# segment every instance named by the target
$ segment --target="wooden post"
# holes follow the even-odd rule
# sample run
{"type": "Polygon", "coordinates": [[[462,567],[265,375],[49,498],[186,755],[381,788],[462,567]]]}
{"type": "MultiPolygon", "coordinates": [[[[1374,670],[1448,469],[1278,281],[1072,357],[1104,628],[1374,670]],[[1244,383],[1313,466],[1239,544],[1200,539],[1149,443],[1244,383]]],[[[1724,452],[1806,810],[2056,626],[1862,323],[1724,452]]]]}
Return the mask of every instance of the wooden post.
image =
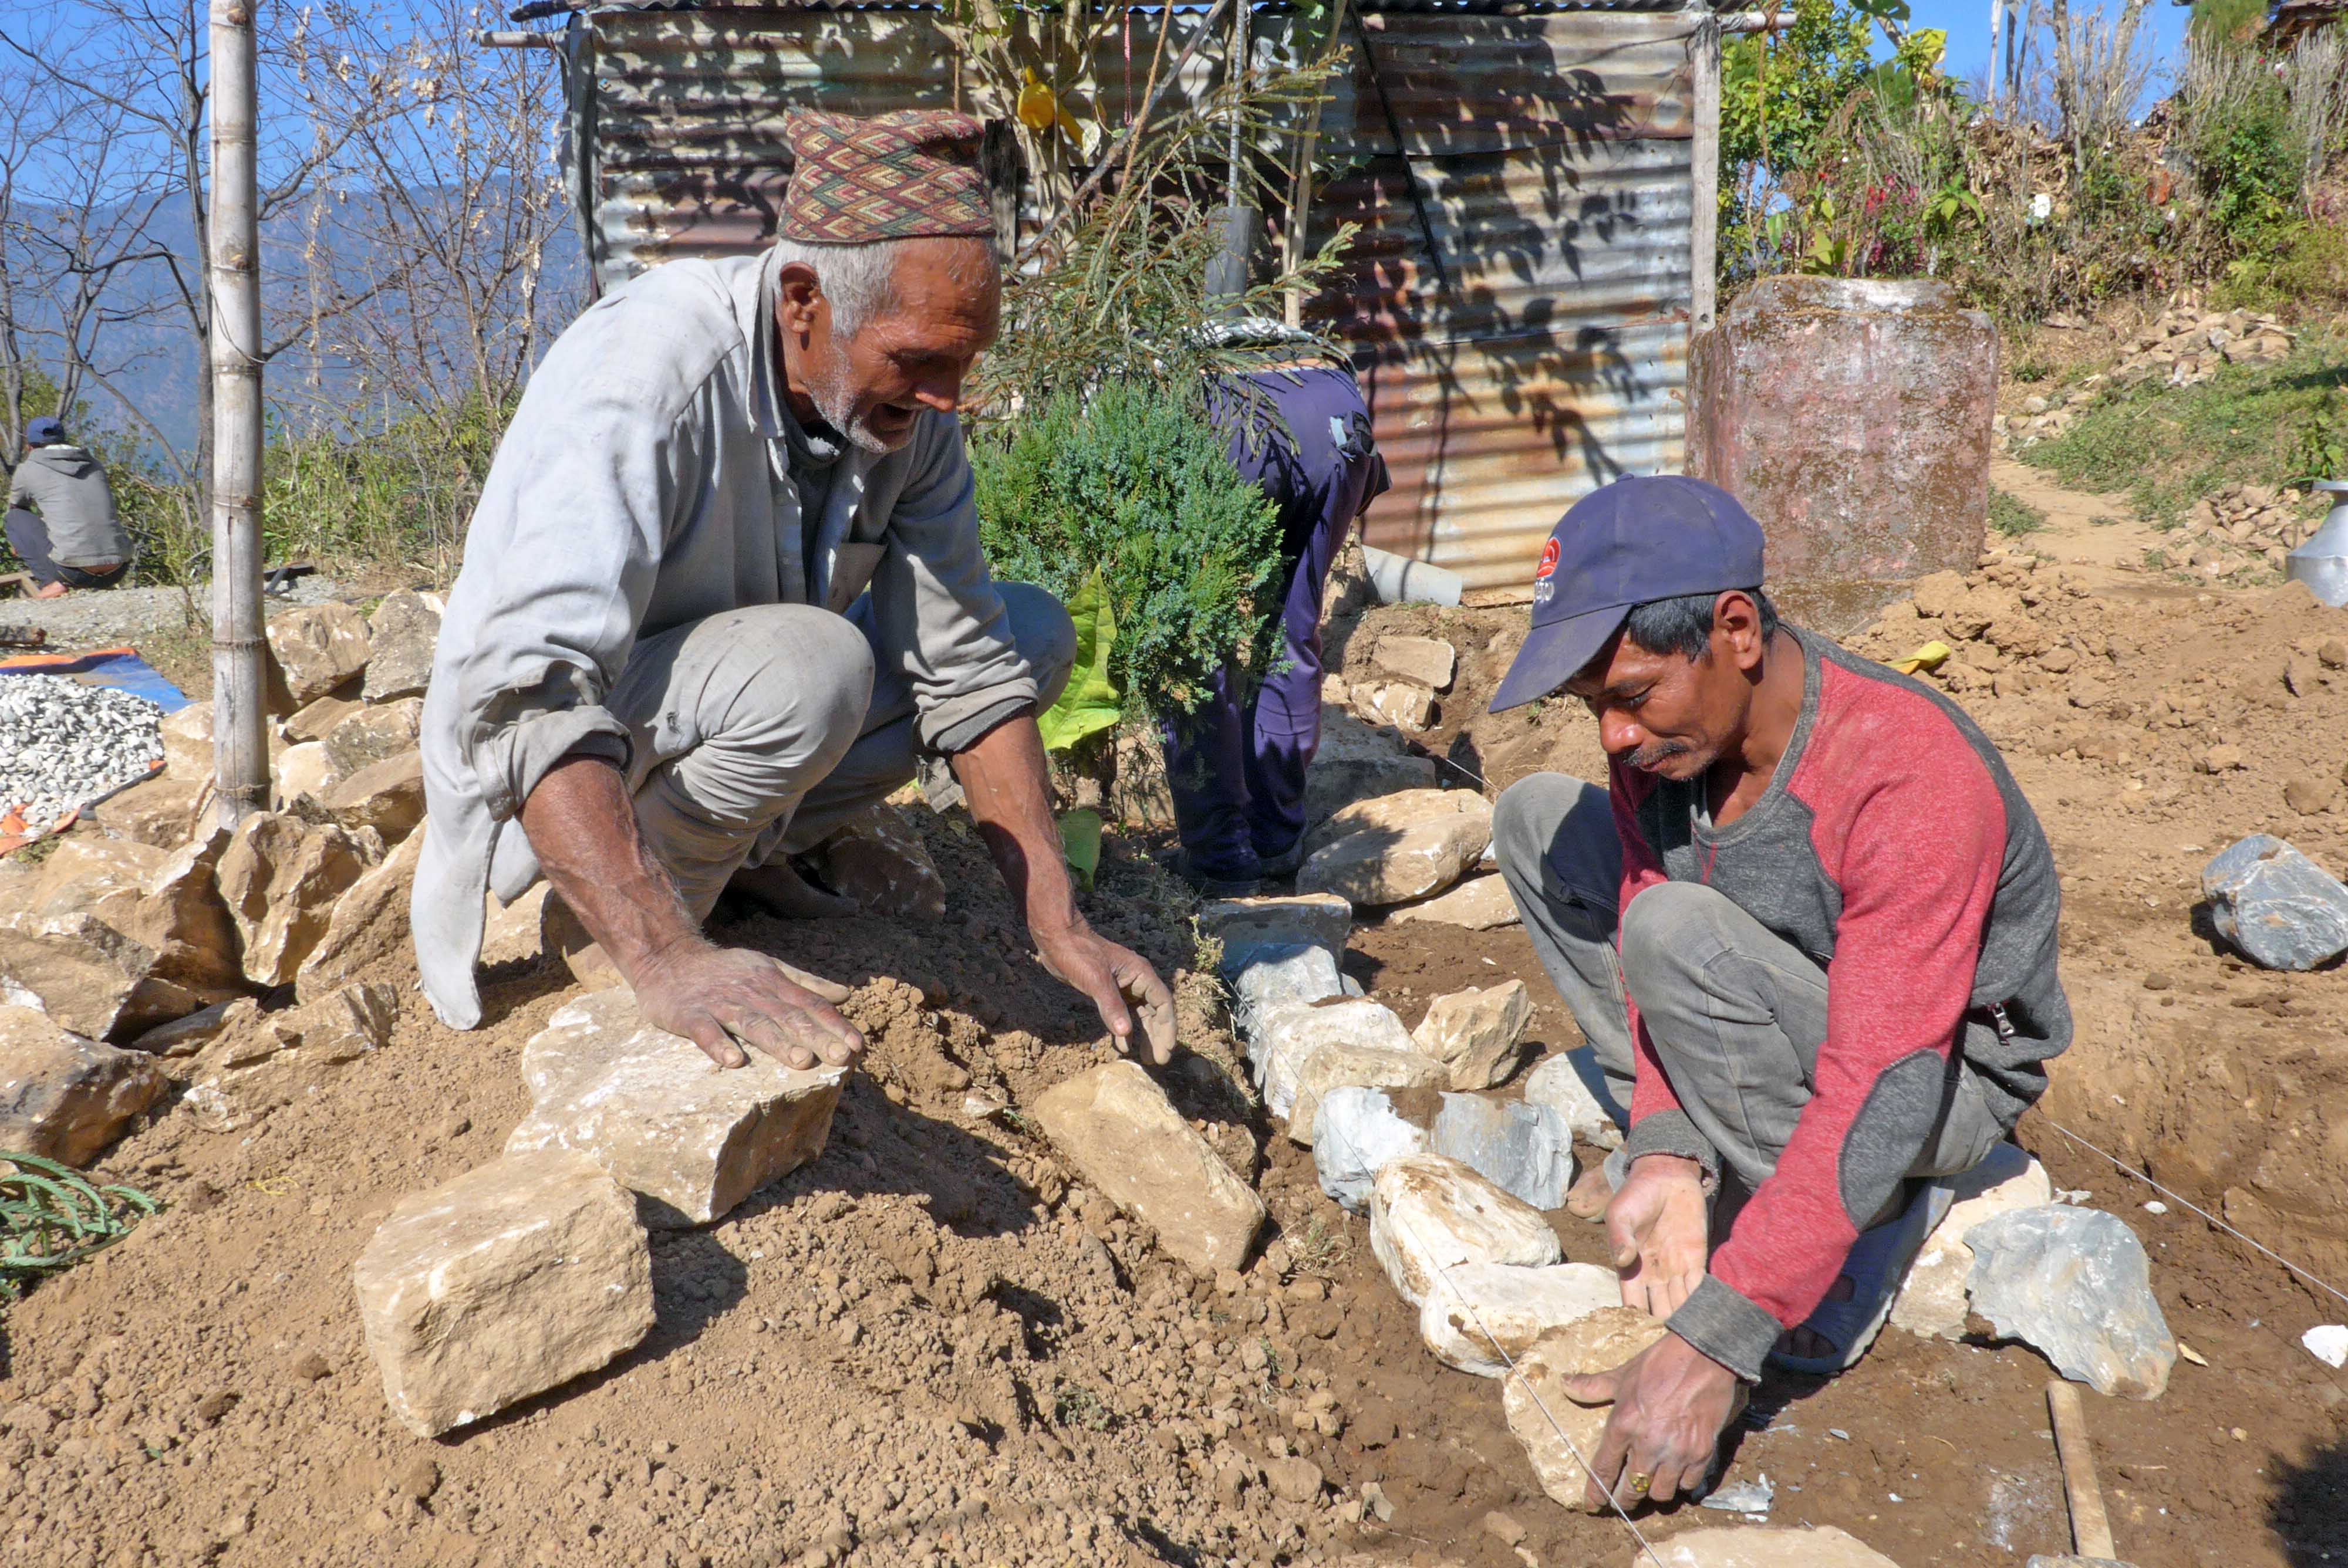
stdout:
{"type": "Polygon", "coordinates": [[[1690,339],[1713,327],[1716,308],[1718,194],[1721,113],[1722,29],[1718,19],[1707,9],[1689,13],[1695,27],[1688,41],[1693,79],[1693,133],[1691,140],[1691,278],[1690,339]]]}
{"type": "Polygon", "coordinates": [[[211,0],[210,28],[212,157],[208,271],[211,299],[209,359],[214,391],[212,500],[213,693],[217,811],[227,826],[269,806],[269,763],[265,730],[265,646],[263,622],[261,497],[263,434],[256,161],[257,63],[254,8],[262,0],[211,0]]]}

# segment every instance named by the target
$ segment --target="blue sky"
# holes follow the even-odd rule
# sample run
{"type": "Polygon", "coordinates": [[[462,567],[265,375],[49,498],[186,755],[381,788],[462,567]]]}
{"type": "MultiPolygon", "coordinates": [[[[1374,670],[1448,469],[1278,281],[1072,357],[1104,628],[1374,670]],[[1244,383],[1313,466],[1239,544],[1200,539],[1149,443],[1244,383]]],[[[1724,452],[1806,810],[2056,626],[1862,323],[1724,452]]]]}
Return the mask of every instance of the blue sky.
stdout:
{"type": "MultiPolygon", "coordinates": [[[[1949,34],[1948,71],[1960,81],[1971,82],[1988,64],[1990,50],[1990,0],[1911,0],[1913,26],[1943,29],[1949,34]]],[[[2171,0],[2147,0],[2139,28],[2147,36],[2156,57],[2165,65],[2174,60],[2179,49],[2190,9],[2171,0]]],[[[2155,81],[2153,97],[2164,97],[2170,88],[2165,73],[2155,81]]],[[[2074,13],[2095,10],[2094,0],[2074,0],[2074,13]]],[[[2104,0],[2104,4],[2116,15],[2119,0],[2104,0]]]]}

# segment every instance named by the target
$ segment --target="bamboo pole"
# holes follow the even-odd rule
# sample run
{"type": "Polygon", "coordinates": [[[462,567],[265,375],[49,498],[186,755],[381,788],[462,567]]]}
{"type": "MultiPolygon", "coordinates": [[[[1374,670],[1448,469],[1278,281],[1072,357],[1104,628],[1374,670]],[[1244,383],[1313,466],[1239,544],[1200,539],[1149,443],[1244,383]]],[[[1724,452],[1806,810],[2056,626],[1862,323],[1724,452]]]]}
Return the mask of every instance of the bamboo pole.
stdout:
{"type": "Polygon", "coordinates": [[[1719,149],[1722,110],[1722,26],[1707,13],[1698,21],[1688,43],[1693,78],[1693,132],[1691,139],[1691,223],[1690,244],[1691,284],[1690,338],[1713,327],[1716,308],[1719,149]]]}
{"type": "Polygon", "coordinates": [[[210,366],[214,390],[212,502],[212,574],[215,780],[220,820],[228,826],[269,806],[262,589],[261,502],[263,423],[256,148],[257,104],[255,0],[211,0],[210,25],[211,89],[211,313],[210,366]]]}
{"type": "MultiPolygon", "coordinates": [[[[1294,272],[1308,253],[1309,216],[1313,194],[1312,172],[1321,123],[1327,105],[1315,102],[1301,134],[1283,246],[1283,272],[1294,272]]],[[[1348,0],[1334,0],[1328,37],[1323,47],[1323,59],[1340,46],[1348,0]]],[[[1302,325],[1303,292],[1292,287],[1285,292],[1285,321],[1292,329],[1302,325]]]]}

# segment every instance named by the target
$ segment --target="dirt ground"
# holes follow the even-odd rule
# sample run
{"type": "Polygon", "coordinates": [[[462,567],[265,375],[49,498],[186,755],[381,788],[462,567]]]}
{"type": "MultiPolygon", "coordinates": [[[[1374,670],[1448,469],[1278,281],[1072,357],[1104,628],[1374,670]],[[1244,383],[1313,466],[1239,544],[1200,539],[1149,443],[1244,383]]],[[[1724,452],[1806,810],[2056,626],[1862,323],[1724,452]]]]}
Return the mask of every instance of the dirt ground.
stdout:
{"type": "MultiPolygon", "coordinates": [[[[1352,1220],[1319,1194],[1308,1154],[1272,1131],[1241,1077],[1211,983],[1198,974],[1184,899],[1148,861],[1150,840],[1113,836],[1093,918],[1182,979],[1184,1053],[1163,1077],[1177,1102],[1263,1190],[1279,1237],[1246,1276],[1197,1282],[1065,1173],[1018,1107],[1098,1055],[1098,1025],[1010,938],[1008,902],[964,825],[927,825],[958,912],[935,927],[738,920],[727,934],[860,987],[851,1011],[873,1040],[821,1160],[705,1231],[654,1235],[658,1327],[641,1348],[603,1372],[438,1442],[395,1427],[362,1344],[348,1270],[395,1201],[494,1155],[525,1108],[519,1049],[571,992],[559,963],[520,958],[491,972],[485,1030],[458,1036],[434,1022],[406,969],[397,1035],[321,1096],[224,1137],[160,1112],[105,1165],[169,1201],[129,1241],[9,1309],[0,1389],[0,1548],[22,1564],[1155,1563],[1619,1564],[1632,1547],[1624,1527],[1548,1501],[1501,1419],[1498,1385],[1435,1363],[1352,1220]],[[1330,1490],[1313,1505],[1274,1497],[1262,1467],[1293,1451],[1321,1467],[1330,1490]],[[1393,1512],[1364,1512],[1374,1481],[1393,1512]]],[[[2271,828],[2337,870],[2348,864],[2348,800],[2309,816],[2285,804],[2287,781],[2341,772],[2348,682],[2296,648],[2348,622],[2281,591],[2206,592],[2121,568],[2142,554],[2077,507],[2024,543],[2091,592],[2014,604],[2076,657],[2062,673],[1971,644],[1951,682],[2010,756],[2065,870],[2065,967],[2081,1035],[2021,1135],[2057,1178],[2137,1228],[2173,1327],[2208,1364],[2181,1363],[2158,1403],[2088,1402],[2121,1551],[2143,1568],[2259,1568],[2348,1561],[2348,1383],[2298,1347],[2306,1327],[2348,1316],[2282,1270],[2130,1179],[2054,1129],[2057,1121],[2335,1282],[2348,1270],[2348,974],[2267,975],[2224,956],[2196,913],[2199,865],[2239,835],[2271,828]]],[[[1928,1342],[1893,1330],[1844,1378],[1772,1380],[1735,1438],[1728,1475],[1776,1482],[1775,1522],[1838,1524],[1908,1566],[2013,1563],[2068,1544],[2037,1356],[2017,1347],[1928,1342]]],[[[1494,789],[1544,766],[1593,776],[1601,762],[1588,718],[1564,703],[1494,719],[1480,709],[1521,632],[1522,610],[1375,610],[1337,640],[1348,671],[1391,630],[1439,630],[1463,654],[1430,749],[1494,789]]],[[[1521,934],[1385,922],[1356,928],[1346,968],[1413,1023],[1434,994],[1513,975],[1533,987],[1542,1048],[1579,1043],[1521,934]]],[[[1882,656],[1911,650],[1924,632],[1895,609],[1879,634],[1836,627],[1882,656]]],[[[1686,1506],[1640,1521],[1655,1540],[1729,1517],[1686,1506]]],[[[1560,1214],[1568,1256],[1598,1262],[1600,1233],[1560,1214]]]]}

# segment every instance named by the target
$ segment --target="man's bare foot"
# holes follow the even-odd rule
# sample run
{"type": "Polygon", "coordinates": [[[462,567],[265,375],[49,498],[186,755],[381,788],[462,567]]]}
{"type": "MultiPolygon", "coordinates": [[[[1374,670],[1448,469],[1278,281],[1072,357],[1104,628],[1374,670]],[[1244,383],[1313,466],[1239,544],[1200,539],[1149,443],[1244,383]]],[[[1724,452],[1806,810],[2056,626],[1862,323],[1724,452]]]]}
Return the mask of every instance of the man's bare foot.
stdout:
{"type": "Polygon", "coordinates": [[[63,581],[54,581],[40,587],[35,590],[32,597],[40,600],[55,600],[64,597],[69,590],[63,581]]]}
{"type": "Polygon", "coordinates": [[[1569,1212],[1586,1221],[1598,1222],[1602,1220],[1616,1191],[1608,1177],[1604,1163],[1594,1165],[1576,1181],[1567,1194],[1566,1206],[1569,1212]]]}
{"type": "MultiPolygon", "coordinates": [[[[1844,1348],[1803,1325],[1780,1336],[1777,1345],[1778,1353],[1804,1359],[1818,1359],[1838,1355],[1844,1348]]],[[[1855,1293],[1855,1284],[1848,1276],[1837,1277],[1827,1294],[1827,1300],[1840,1302],[1851,1300],[1855,1293]]]]}
{"type": "Polygon", "coordinates": [[[855,916],[862,911],[856,900],[817,887],[798,872],[787,856],[778,856],[765,866],[738,870],[730,880],[727,890],[747,897],[768,912],[786,919],[809,919],[855,916]]]}

